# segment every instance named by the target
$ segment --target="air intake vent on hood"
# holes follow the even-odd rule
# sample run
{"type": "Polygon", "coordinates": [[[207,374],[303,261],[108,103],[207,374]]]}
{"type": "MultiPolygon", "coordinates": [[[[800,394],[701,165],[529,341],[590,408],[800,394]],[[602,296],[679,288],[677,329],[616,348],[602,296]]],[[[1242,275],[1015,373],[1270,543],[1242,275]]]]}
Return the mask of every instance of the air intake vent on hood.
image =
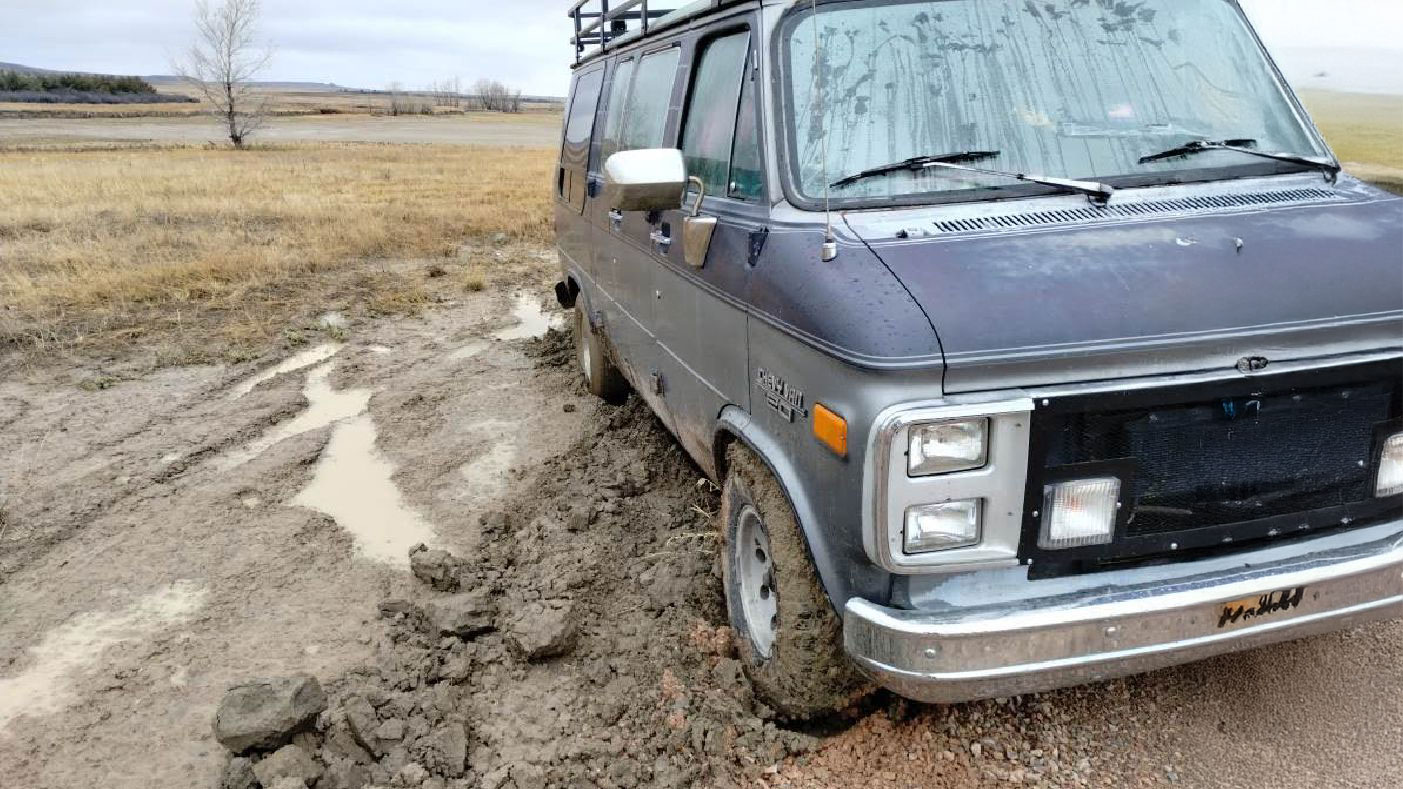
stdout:
{"type": "Polygon", "coordinates": [[[1133,202],[1117,202],[1103,208],[1086,208],[988,216],[965,219],[935,221],[934,225],[940,233],[950,233],[1095,222],[1116,218],[1132,218],[1172,213],[1189,214],[1234,208],[1304,203],[1339,199],[1334,193],[1321,189],[1294,189],[1264,192],[1133,202]]]}

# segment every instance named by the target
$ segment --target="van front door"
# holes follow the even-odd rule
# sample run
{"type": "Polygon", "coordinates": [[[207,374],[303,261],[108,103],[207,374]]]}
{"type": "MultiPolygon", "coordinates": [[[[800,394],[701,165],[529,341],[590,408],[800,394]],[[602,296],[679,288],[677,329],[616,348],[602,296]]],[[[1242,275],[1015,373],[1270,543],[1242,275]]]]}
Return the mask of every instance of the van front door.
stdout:
{"type": "Polygon", "coordinates": [[[768,207],[765,201],[758,112],[759,65],[749,27],[737,26],[703,38],[697,44],[681,131],[681,145],[692,182],[681,210],[662,212],[654,229],[659,243],[654,243],[654,329],[660,348],[659,365],[663,378],[664,398],[677,435],[694,457],[707,458],[718,414],[730,402],[749,408],[747,315],[735,305],[747,287],[751,264],[765,238],[768,207]]]}

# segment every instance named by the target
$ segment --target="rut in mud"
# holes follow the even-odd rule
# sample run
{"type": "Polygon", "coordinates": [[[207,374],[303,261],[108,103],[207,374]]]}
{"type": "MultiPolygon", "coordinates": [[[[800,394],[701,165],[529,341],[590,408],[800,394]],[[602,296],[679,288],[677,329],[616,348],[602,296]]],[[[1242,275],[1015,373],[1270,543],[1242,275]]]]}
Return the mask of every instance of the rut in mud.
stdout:
{"type": "MultiPolygon", "coordinates": [[[[477,553],[454,558],[435,553],[433,565],[415,569],[442,591],[422,587],[412,597],[381,602],[388,630],[376,643],[376,661],[329,685],[334,699],[312,743],[329,769],[325,783],[411,783],[429,773],[455,786],[683,786],[737,783],[814,746],[814,738],[777,726],[772,712],[756,699],[732,650],[718,578],[715,491],[639,399],[599,411],[596,425],[563,452],[530,472],[531,484],[520,486],[480,520],[483,537],[477,553]],[[442,608],[462,609],[465,590],[480,595],[467,606],[493,608],[482,626],[451,634],[442,608]],[[469,732],[465,755],[455,751],[463,729],[469,732]]],[[[530,351],[564,386],[575,385],[568,336],[553,331],[530,351]]]]}

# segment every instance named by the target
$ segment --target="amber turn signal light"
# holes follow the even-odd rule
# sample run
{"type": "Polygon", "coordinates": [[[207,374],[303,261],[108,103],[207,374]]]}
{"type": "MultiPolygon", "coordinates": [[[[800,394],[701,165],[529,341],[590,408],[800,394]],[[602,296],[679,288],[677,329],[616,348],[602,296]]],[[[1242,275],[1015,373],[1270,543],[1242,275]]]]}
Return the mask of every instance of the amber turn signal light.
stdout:
{"type": "Polygon", "coordinates": [[[847,421],[830,409],[816,402],[813,413],[813,429],[815,437],[823,444],[840,457],[846,457],[847,451],[847,421]]]}

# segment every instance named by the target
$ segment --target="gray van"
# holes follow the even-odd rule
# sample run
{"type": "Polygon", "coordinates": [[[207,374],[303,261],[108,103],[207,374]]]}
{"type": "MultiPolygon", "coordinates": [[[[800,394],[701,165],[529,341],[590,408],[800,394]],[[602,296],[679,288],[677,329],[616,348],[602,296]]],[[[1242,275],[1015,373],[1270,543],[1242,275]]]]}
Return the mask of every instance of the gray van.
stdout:
{"type": "Polygon", "coordinates": [[[555,186],[562,305],[574,309],[579,368],[591,392],[609,401],[641,396],[706,474],[722,486],[723,581],[738,650],[758,690],[782,715],[806,717],[842,704],[872,681],[919,701],[953,702],[1085,683],[1398,616],[1403,607],[1403,200],[1346,176],[1233,0],[706,0],[671,10],[643,0],[583,0],[571,7],[576,62],[555,186]]]}

